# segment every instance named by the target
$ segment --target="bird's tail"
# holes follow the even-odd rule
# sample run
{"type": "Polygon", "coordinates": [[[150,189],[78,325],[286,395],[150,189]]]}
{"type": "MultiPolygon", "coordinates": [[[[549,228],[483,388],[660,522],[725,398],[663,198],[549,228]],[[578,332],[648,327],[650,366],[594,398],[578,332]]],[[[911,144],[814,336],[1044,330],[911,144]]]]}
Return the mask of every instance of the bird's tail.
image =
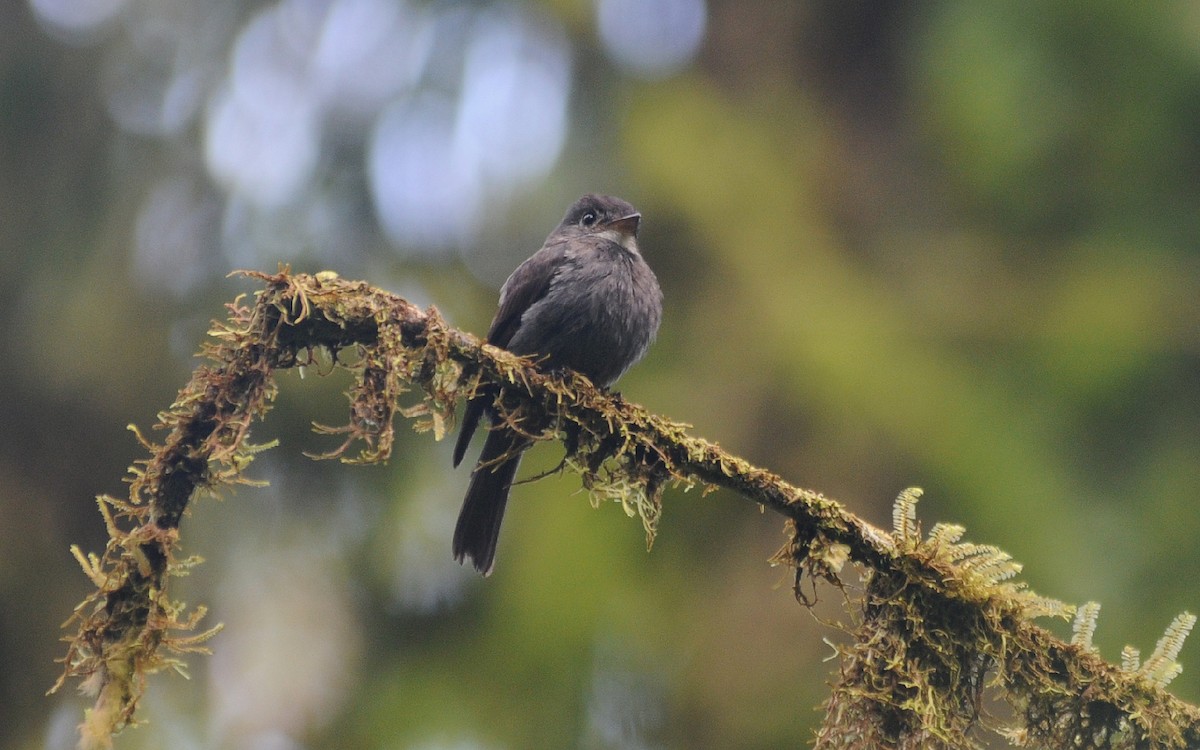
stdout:
{"type": "Polygon", "coordinates": [[[489,575],[493,568],[498,538],[510,489],[516,474],[525,445],[525,440],[506,429],[495,429],[489,432],[478,463],[473,471],[469,487],[459,515],[453,539],[453,552],[455,559],[461,563],[470,558],[475,569],[484,575],[489,575]]]}

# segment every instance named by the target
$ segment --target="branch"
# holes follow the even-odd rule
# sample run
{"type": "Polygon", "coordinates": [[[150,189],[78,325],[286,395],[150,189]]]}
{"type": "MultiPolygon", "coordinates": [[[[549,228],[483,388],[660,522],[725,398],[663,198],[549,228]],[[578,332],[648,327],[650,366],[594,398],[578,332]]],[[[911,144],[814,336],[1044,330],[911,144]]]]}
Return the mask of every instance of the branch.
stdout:
{"type": "Polygon", "coordinates": [[[346,435],[344,444],[327,456],[351,462],[379,462],[390,456],[397,411],[440,440],[453,422],[455,405],[485,383],[501,385],[495,408],[510,425],[555,424],[537,439],[561,438],[594,501],[618,498],[630,514],[640,516],[652,541],[665,485],[724,487],[785,517],[789,541],[772,561],[795,567],[798,600],[804,575],[838,586],[846,561],[858,565],[867,581],[860,622],[853,631],[816,745],[820,748],[970,747],[981,728],[982,692],[987,671],[1015,711],[1016,724],[995,730],[1021,744],[1082,747],[1200,747],[1200,710],[1169,695],[1161,686],[1179,670],[1174,658],[1191,624],[1173,626],[1145,667],[1109,665],[1090,649],[1090,632],[1068,644],[1030,622],[1035,616],[1070,614],[1072,608],[1035,595],[1010,579],[1020,567],[995,547],[958,542],[963,529],[939,524],[922,540],[914,517],[919,490],[903,492],[896,505],[896,527],[890,534],[871,526],[815,491],[798,488],[635,404],[601,391],[580,376],[543,373],[533,364],[450,327],[433,308],[423,311],[401,298],[327,272],[311,275],[245,273],[264,284],[250,307],[239,299],[228,305],[229,321],[215,324],[207,357],[156,426],[167,435],[160,445],[139,436],[151,456],[131,467],[129,499],[98,498],[111,539],[101,557],[72,550],[97,588],[66,622],[76,626],[55,691],[69,678],[82,677],[81,688],[97,696],[81,727],[81,747],[111,747],[111,735],[131,723],[148,674],[164,668],[184,669],[174,654],[205,650],[203,644],[218,628],[194,634],[204,608],[189,614],[167,595],[169,577],[197,561],[176,558],[179,522],[195,496],[238,481],[260,447],[248,443],[250,423],[266,414],[275,395],[274,371],[313,363],[318,350],[355,374],[348,425],[319,431],[346,435]],[[424,392],[411,406],[400,405],[411,385],[424,392]]]}

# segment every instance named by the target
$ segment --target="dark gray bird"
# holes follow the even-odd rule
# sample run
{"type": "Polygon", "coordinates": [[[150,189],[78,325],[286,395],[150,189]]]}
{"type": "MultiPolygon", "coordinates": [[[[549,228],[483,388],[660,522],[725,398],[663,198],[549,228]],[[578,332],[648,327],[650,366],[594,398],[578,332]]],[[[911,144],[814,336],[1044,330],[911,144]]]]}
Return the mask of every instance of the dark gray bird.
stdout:
{"type": "MultiPolygon", "coordinates": [[[[643,356],[657,332],[661,318],[662,295],[655,276],[638,251],[637,238],[641,215],[621,198],[590,194],[576,201],[539,250],[514,270],[501,289],[498,308],[487,335],[487,342],[520,355],[535,355],[546,368],[570,368],[588,377],[596,385],[606,389],[643,356]]],[[[468,557],[479,572],[487,576],[493,568],[497,542],[507,500],[523,451],[531,445],[528,439],[501,427],[490,430],[469,486],[453,536],[453,554],[460,563],[468,557]]],[[[457,468],[484,413],[494,422],[491,408],[496,392],[491,388],[469,401],[452,459],[457,468]]]]}

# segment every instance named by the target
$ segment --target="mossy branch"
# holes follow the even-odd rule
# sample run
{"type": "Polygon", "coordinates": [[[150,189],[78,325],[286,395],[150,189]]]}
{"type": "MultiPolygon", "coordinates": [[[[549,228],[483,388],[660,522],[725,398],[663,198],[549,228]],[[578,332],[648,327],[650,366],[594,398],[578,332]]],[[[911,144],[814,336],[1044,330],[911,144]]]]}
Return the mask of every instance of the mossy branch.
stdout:
{"type": "Polygon", "coordinates": [[[619,499],[630,514],[640,516],[652,540],[665,485],[722,487],[786,517],[787,543],[772,560],[795,568],[798,600],[804,575],[837,585],[847,560],[859,566],[868,584],[817,743],[818,748],[965,747],[987,726],[980,714],[986,675],[1015,710],[1015,724],[991,729],[1030,747],[1200,747],[1200,710],[1167,694],[1160,686],[1178,670],[1174,659],[1194,618],[1176,621],[1145,669],[1128,656],[1125,669],[1104,662],[1090,647],[1090,635],[1068,644],[1030,621],[1041,615],[1069,616],[1073,608],[1039,597],[1011,580],[1020,566],[995,547],[961,542],[963,528],[939,524],[923,539],[914,513],[920,490],[905,491],[897,501],[893,533],[872,527],[823,495],[794,485],[686,432],[686,428],[591,386],[583,377],[552,374],[447,325],[435,309],[423,310],[396,296],[328,273],[312,275],[246,273],[264,284],[252,305],[231,302],[228,321],[215,325],[203,364],[155,426],[167,435],[160,445],[139,436],[151,456],[132,467],[128,499],[98,499],[111,538],[101,557],[72,550],[97,588],[75,611],[63,675],[52,691],[74,676],[96,699],[81,728],[81,747],[111,747],[111,736],[131,722],[148,673],[168,667],[183,670],[174,654],[201,651],[214,629],[195,634],[203,607],[190,614],[167,594],[169,578],[197,561],[176,558],[179,522],[197,493],[244,480],[243,471],[261,447],[248,443],[250,425],[265,414],[275,396],[274,371],[312,363],[318,349],[355,374],[347,426],[318,429],[346,436],[344,444],[327,456],[353,462],[379,462],[390,456],[397,412],[440,440],[452,424],[455,406],[484,382],[503,386],[495,406],[509,425],[556,424],[535,438],[561,437],[593,500],[619,499]],[[409,387],[421,388],[422,396],[402,406],[409,387]]]}

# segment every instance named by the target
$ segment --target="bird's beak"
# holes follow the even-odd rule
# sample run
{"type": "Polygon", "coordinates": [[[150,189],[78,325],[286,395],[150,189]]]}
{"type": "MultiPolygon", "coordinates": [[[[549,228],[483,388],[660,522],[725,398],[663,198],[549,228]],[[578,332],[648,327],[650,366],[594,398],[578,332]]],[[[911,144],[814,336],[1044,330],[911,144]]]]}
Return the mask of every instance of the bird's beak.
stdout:
{"type": "Polygon", "coordinates": [[[636,237],[640,226],[641,214],[636,212],[609,222],[609,226],[614,228],[623,235],[637,238],[636,237]]]}

